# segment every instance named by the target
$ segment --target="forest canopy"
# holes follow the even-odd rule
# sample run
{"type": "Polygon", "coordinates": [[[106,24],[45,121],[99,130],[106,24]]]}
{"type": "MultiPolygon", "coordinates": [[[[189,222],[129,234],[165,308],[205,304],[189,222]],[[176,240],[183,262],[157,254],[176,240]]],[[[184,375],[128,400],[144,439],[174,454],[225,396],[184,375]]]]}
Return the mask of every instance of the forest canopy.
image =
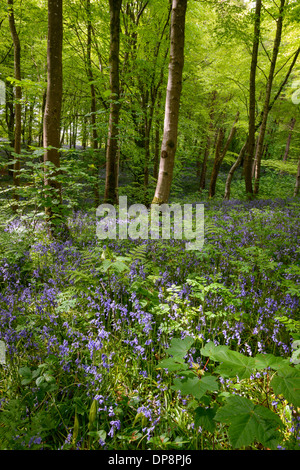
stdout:
{"type": "MultiPolygon", "coordinates": [[[[2,88],[6,92],[1,107],[1,172],[14,174],[14,185],[19,186],[19,170],[25,171],[30,156],[39,154],[49,145],[60,149],[60,160],[67,165],[73,159],[89,177],[89,191],[94,181],[94,205],[104,199],[117,203],[120,185],[121,192],[134,195],[135,202],[155,203],[159,184],[164,189],[163,202],[168,202],[171,189],[178,194],[183,180],[188,179],[191,189],[213,198],[216,192],[230,198],[230,182],[221,184],[219,173],[232,172],[227,176],[235,181],[233,163],[239,169],[243,167],[243,177],[247,182],[244,193],[251,197],[259,194],[260,175],[273,170],[296,176],[299,157],[299,6],[297,1],[263,1],[257,17],[254,2],[238,0],[224,1],[188,1],[183,26],[175,41],[171,38],[172,2],[155,0],[130,2],[82,1],[63,0],[61,45],[53,46],[61,49],[62,89],[59,142],[49,144],[43,135],[48,78],[47,74],[48,6],[46,1],[31,1],[21,2],[14,0],[1,5],[1,41],[0,52],[2,88]],[[164,125],[169,74],[173,57],[183,46],[181,86],[171,92],[177,100],[179,114],[175,121],[164,125]],[[171,157],[162,158],[166,152],[168,139],[174,143],[171,157]],[[167,176],[161,179],[160,164],[168,164],[167,176]],[[166,135],[166,125],[176,133],[175,142],[166,135]],[[12,149],[21,156],[15,164],[12,149]],[[258,17],[259,35],[254,32],[258,17]],[[243,148],[249,137],[249,146],[243,148]]],[[[57,167],[59,156],[49,158],[57,167]]],[[[74,170],[74,180],[79,175],[74,170]]]]}

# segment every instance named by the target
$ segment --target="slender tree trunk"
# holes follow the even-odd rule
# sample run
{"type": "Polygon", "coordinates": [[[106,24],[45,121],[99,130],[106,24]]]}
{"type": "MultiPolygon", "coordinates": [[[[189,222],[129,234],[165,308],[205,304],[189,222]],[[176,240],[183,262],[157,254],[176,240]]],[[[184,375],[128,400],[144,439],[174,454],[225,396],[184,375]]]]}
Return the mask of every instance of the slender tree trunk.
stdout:
{"type": "Polygon", "coordinates": [[[269,112],[269,107],[274,75],[277,58],[281,41],[282,30],[284,9],[285,5],[285,0],[281,0],[280,5],[275,38],[274,43],[269,73],[266,90],[265,96],[265,100],[263,110],[263,114],[262,123],[260,129],[257,147],[256,166],[255,171],[255,175],[254,194],[258,194],[259,190],[260,171],[262,154],[263,152],[263,146],[267,123],[269,112]]]}
{"type": "Polygon", "coordinates": [[[247,144],[247,140],[246,142],[240,151],[238,158],[236,160],[232,166],[228,174],[225,185],[225,190],[224,199],[229,201],[230,197],[230,193],[231,183],[234,173],[238,167],[241,163],[246,151],[247,144]]]}
{"type": "Polygon", "coordinates": [[[185,25],[185,19],[187,4],[187,0],[172,0],[171,23],[170,54],[168,82],[167,89],[165,109],[164,132],[162,141],[160,163],[157,184],[153,200],[153,204],[159,204],[168,203],[172,180],[177,142],[178,124],[180,100],[182,85],[182,74],[184,63],[184,47],[185,25]]]}
{"type": "Polygon", "coordinates": [[[82,132],[81,139],[82,143],[81,144],[84,150],[86,149],[87,135],[87,121],[85,116],[83,116],[82,127],[82,132]]]}
{"type": "MultiPolygon", "coordinates": [[[[94,150],[98,150],[98,135],[96,125],[96,109],[97,107],[95,85],[93,84],[94,79],[92,67],[91,53],[92,39],[92,32],[91,9],[91,4],[90,0],[86,0],[87,24],[87,72],[88,78],[90,82],[91,104],[91,117],[92,137],[93,143],[92,145],[94,150]]],[[[93,156],[93,163],[96,169],[95,173],[96,177],[96,181],[94,185],[94,203],[96,208],[100,204],[99,181],[99,169],[98,156],[96,151],[93,156]]]]}
{"type": "Polygon", "coordinates": [[[283,161],[286,162],[288,158],[289,151],[292,135],[293,131],[296,121],[297,120],[293,117],[290,122],[290,129],[287,141],[283,158],[283,161]]]}
{"type": "MultiPolygon", "coordinates": [[[[270,112],[280,95],[289,78],[297,60],[300,53],[300,46],[293,55],[293,59],[287,72],[284,79],[280,85],[275,95],[271,101],[268,108],[270,112]]],[[[242,156],[239,155],[237,164],[234,164],[229,172],[231,173],[229,178],[227,191],[229,195],[225,197],[229,199],[230,191],[230,185],[235,171],[243,159],[248,141],[248,136],[245,144],[240,151],[244,153],[242,156]]],[[[258,121],[255,126],[256,132],[260,127],[262,122],[263,114],[263,110],[260,114],[258,121]]]]}
{"type": "MultiPolygon", "coordinates": [[[[268,108],[269,112],[270,112],[280,95],[289,78],[297,60],[300,53],[300,46],[293,55],[293,59],[285,76],[278,89],[277,92],[271,101],[268,108]]],[[[228,175],[228,181],[226,184],[228,185],[227,189],[225,193],[225,199],[229,199],[230,195],[230,186],[234,173],[243,159],[248,141],[248,135],[245,145],[241,148],[242,156],[240,154],[237,160],[236,164],[233,165],[230,171],[230,175],[228,175]],[[228,195],[227,197],[226,192],[228,195]]],[[[260,114],[258,121],[255,126],[256,132],[260,127],[262,123],[263,115],[263,110],[260,114]]]]}
{"type": "Polygon", "coordinates": [[[214,163],[212,171],[209,192],[209,198],[213,197],[215,194],[216,183],[220,168],[235,134],[236,130],[236,124],[239,118],[239,112],[238,112],[224,147],[223,151],[221,152],[222,143],[224,138],[224,130],[220,129],[217,143],[214,163]]]}
{"type": "Polygon", "coordinates": [[[32,135],[32,129],[34,114],[34,108],[35,100],[33,100],[32,102],[31,100],[29,111],[28,130],[27,138],[26,143],[27,149],[29,149],[29,147],[32,143],[33,136],[32,135]]]}
{"type": "MultiPolygon", "coordinates": [[[[13,0],[8,0],[8,9],[9,23],[11,35],[13,41],[14,49],[14,78],[20,82],[21,80],[21,66],[20,64],[21,52],[19,36],[16,29],[15,22],[14,13],[13,0]]],[[[15,87],[15,120],[14,143],[14,151],[17,155],[21,153],[21,125],[21,104],[22,92],[20,84],[17,83],[15,87]]],[[[20,185],[20,160],[15,157],[13,180],[14,182],[14,186],[17,187],[20,185]]],[[[15,201],[18,201],[19,197],[17,193],[15,193],[14,196],[15,201]]],[[[14,209],[16,209],[18,205],[14,205],[14,209]]]]}
{"type": "Polygon", "coordinates": [[[86,0],[87,22],[87,72],[88,78],[90,82],[91,104],[91,121],[93,141],[93,148],[96,149],[98,148],[98,138],[96,126],[96,97],[93,73],[92,69],[91,52],[92,30],[91,13],[90,0],[86,0]]]}
{"type": "Polygon", "coordinates": [[[118,172],[119,164],[118,160],[119,152],[118,148],[119,120],[120,107],[119,98],[120,89],[119,78],[119,59],[120,37],[120,13],[122,0],[109,0],[110,12],[110,85],[111,97],[108,134],[106,154],[106,179],[104,199],[106,203],[118,204],[118,172]]]}
{"type": "Polygon", "coordinates": [[[300,182],[300,159],[299,157],[298,163],[296,179],[296,182],[294,190],[294,197],[295,197],[299,194],[300,182]]]}
{"type": "Polygon", "coordinates": [[[41,111],[41,119],[39,127],[39,134],[38,136],[39,144],[40,148],[43,144],[43,133],[44,121],[44,117],[46,101],[47,91],[45,90],[43,94],[42,100],[41,111]]]}
{"type": "Polygon", "coordinates": [[[245,153],[244,167],[245,189],[248,197],[253,198],[252,175],[252,169],[255,146],[255,111],[256,89],[256,74],[259,42],[260,32],[261,0],[256,0],[255,18],[254,27],[254,33],[251,64],[249,90],[249,115],[248,138],[247,152],[245,153]]]}
{"type": "Polygon", "coordinates": [[[202,166],[199,183],[199,190],[201,193],[201,190],[205,189],[206,178],[207,166],[207,161],[208,161],[211,144],[211,140],[212,136],[211,135],[213,127],[214,111],[214,107],[217,94],[216,90],[212,94],[212,99],[210,108],[209,119],[209,127],[207,137],[206,144],[202,166]]]}
{"type": "Polygon", "coordinates": [[[219,169],[219,162],[221,159],[220,154],[221,156],[221,150],[224,138],[225,133],[224,128],[220,128],[218,132],[218,136],[215,150],[215,154],[214,163],[211,176],[209,192],[209,197],[213,197],[215,193],[215,189],[216,181],[219,169]]]}
{"type": "Polygon", "coordinates": [[[60,156],[59,152],[60,142],[60,124],[62,100],[62,86],[63,82],[62,69],[62,51],[63,27],[62,0],[48,0],[48,36],[47,59],[47,93],[44,117],[44,145],[45,151],[44,155],[45,171],[45,208],[49,230],[49,235],[53,237],[66,230],[61,210],[62,204],[61,185],[57,178],[59,174],[60,162],[60,156]],[[53,164],[57,171],[53,172],[53,166],[49,168],[49,163],[53,164]]]}
{"type": "Polygon", "coordinates": [[[159,158],[159,153],[160,147],[159,149],[160,139],[160,133],[159,122],[158,117],[155,122],[155,133],[154,152],[154,157],[153,172],[153,176],[157,181],[158,176],[159,158]]]}
{"type": "MultiPolygon", "coordinates": [[[[14,92],[13,87],[10,81],[6,81],[5,85],[5,119],[7,127],[9,142],[11,148],[14,148],[14,107],[13,102],[14,96],[14,92]]],[[[8,165],[8,173],[13,179],[13,165],[9,162],[12,160],[11,156],[11,151],[8,157],[9,160],[8,165]]]]}

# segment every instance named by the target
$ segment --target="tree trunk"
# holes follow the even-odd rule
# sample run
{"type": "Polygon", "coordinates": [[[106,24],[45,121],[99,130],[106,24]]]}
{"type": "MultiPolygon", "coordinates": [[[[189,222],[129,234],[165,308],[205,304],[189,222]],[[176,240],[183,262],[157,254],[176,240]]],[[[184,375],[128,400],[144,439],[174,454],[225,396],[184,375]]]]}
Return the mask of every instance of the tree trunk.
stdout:
{"type": "Polygon", "coordinates": [[[247,151],[245,155],[244,166],[245,189],[248,197],[253,198],[252,175],[252,169],[255,146],[255,111],[256,89],[256,75],[258,51],[260,30],[261,0],[256,0],[255,18],[254,27],[254,33],[252,53],[250,76],[249,93],[249,114],[248,137],[247,151]]]}
{"type": "Polygon", "coordinates": [[[39,136],[38,134],[39,147],[42,147],[44,138],[43,137],[44,118],[45,109],[47,92],[46,89],[43,94],[42,100],[41,111],[41,121],[39,127],[39,136]]]}
{"type": "Polygon", "coordinates": [[[240,165],[245,154],[247,144],[247,140],[246,142],[240,151],[238,158],[236,160],[232,166],[228,174],[227,179],[225,185],[225,191],[224,198],[225,200],[229,200],[230,198],[230,191],[231,183],[234,173],[238,167],[240,165]]]}
{"type": "MultiPolygon", "coordinates": [[[[268,110],[270,112],[280,95],[289,78],[297,60],[300,53],[300,46],[293,55],[294,56],[290,66],[286,74],[284,79],[280,85],[275,96],[273,98],[269,105],[268,110]]],[[[229,173],[228,178],[229,178],[228,185],[224,198],[229,200],[230,190],[230,186],[233,175],[235,171],[238,167],[242,160],[244,156],[246,148],[248,141],[248,136],[245,144],[241,150],[242,156],[240,155],[235,163],[232,167],[229,173]]],[[[262,122],[263,114],[263,110],[260,114],[257,124],[256,123],[255,127],[256,132],[260,127],[262,122]]]]}
{"type": "Polygon", "coordinates": [[[32,134],[32,128],[34,116],[34,110],[35,100],[32,100],[30,104],[29,112],[28,129],[28,133],[27,135],[26,146],[28,150],[30,146],[31,146],[33,137],[32,134]]]}
{"type": "Polygon", "coordinates": [[[106,156],[106,179],[104,199],[106,203],[118,204],[118,173],[119,161],[118,140],[119,128],[118,130],[120,109],[119,96],[120,91],[119,88],[119,59],[120,37],[120,13],[122,0],[109,0],[110,12],[110,85],[111,97],[108,134],[106,156]]]}
{"type": "Polygon", "coordinates": [[[263,152],[263,146],[266,129],[269,110],[270,99],[275,69],[278,54],[281,41],[283,18],[284,9],[285,5],[285,0],[281,0],[280,5],[275,38],[274,43],[269,73],[266,90],[265,99],[263,110],[263,114],[262,123],[260,129],[257,147],[257,149],[255,175],[254,194],[258,194],[259,190],[260,171],[262,154],[263,152]]]}
{"type": "Polygon", "coordinates": [[[63,81],[62,72],[62,51],[63,29],[62,0],[48,0],[48,35],[47,58],[47,93],[44,116],[44,126],[43,131],[44,141],[43,145],[45,149],[44,157],[45,169],[45,208],[49,230],[49,235],[52,237],[57,236],[59,232],[66,230],[65,224],[62,216],[61,205],[62,207],[61,185],[57,180],[57,176],[59,175],[60,161],[59,149],[60,145],[60,124],[62,100],[62,85],[63,81]],[[56,169],[58,170],[53,172],[53,165],[56,169]],[[53,164],[51,168],[49,168],[49,163],[53,164]]]}
{"type": "Polygon", "coordinates": [[[10,144],[11,147],[14,148],[14,116],[15,118],[14,111],[14,107],[13,103],[14,97],[14,92],[13,87],[10,81],[6,81],[5,84],[5,118],[8,132],[8,136],[10,144]]]}
{"type": "MultiPolygon", "coordinates": [[[[275,95],[270,103],[268,108],[269,112],[270,112],[280,95],[289,78],[297,60],[300,53],[300,46],[295,52],[293,55],[294,56],[291,64],[285,76],[285,77],[277,91],[276,95],[275,95]]],[[[242,160],[244,156],[246,148],[248,141],[248,136],[245,144],[241,150],[242,153],[243,151],[243,155],[238,157],[238,162],[234,162],[238,164],[233,165],[230,171],[229,185],[228,190],[229,188],[229,193],[227,194],[230,194],[230,186],[233,175],[235,171],[238,167],[242,160]]],[[[263,110],[260,114],[257,124],[256,123],[255,128],[256,132],[260,127],[262,122],[263,114],[263,110]]],[[[227,195],[226,197],[224,196],[227,200],[227,195]]],[[[228,198],[229,200],[229,195],[228,198]]]]}
{"type": "Polygon", "coordinates": [[[293,117],[290,122],[290,129],[287,141],[283,158],[283,161],[286,162],[288,158],[289,151],[292,135],[293,131],[296,121],[297,120],[293,117]]]}
{"type": "Polygon", "coordinates": [[[93,148],[96,149],[98,148],[98,139],[96,125],[96,99],[95,86],[93,82],[94,78],[93,76],[91,56],[91,46],[92,28],[91,17],[90,4],[90,0],[86,0],[87,22],[87,72],[88,78],[90,82],[91,104],[91,121],[93,141],[93,148]]]}
{"type": "MultiPolygon", "coordinates": [[[[96,109],[97,107],[95,86],[93,82],[94,78],[92,68],[91,52],[92,40],[92,32],[91,9],[91,4],[90,0],[86,0],[87,24],[87,72],[88,78],[90,82],[91,106],[91,116],[92,138],[92,146],[94,150],[98,150],[98,135],[96,125],[96,109]]],[[[99,182],[99,166],[98,162],[97,153],[93,154],[93,163],[96,169],[95,173],[96,177],[96,181],[94,187],[94,204],[97,208],[100,203],[99,182]]]]}
{"type": "Polygon", "coordinates": [[[155,135],[154,154],[153,174],[153,176],[157,181],[158,175],[159,157],[159,153],[160,135],[159,122],[158,117],[155,122],[155,135]]]}
{"type": "Polygon", "coordinates": [[[153,204],[159,204],[168,203],[172,180],[177,142],[178,124],[180,100],[182,85],[182,74],[184,63],[184,47],[185,25],[185,19],[187,4],[187,0],[172,0],[171,22],[170,43],[170,51],[169,70],[165,109],[164,130],[161,149],[160,163],[157,184],[153,200],[153,204]]]}
{"type": "Polygon", "coordinates": [[[213,197],[215,194],[216,183],[220,168],[223,161],[234,136],[236,131],[236,124],[239,118],[239,112],[238,112],[224,147],[223,151],[221,153],[221,148],[224,136],[224,130],[220,129],[217,143],[214,163],[212,171],[209,192],[209,198],[213,197]]]}
{"type": "Polygon", "coordinates": [[[216,98],[217,93],[215,90],[212,94],[212,100],[210,108],[209,119],[209,128],[207,136],[206,145],[204,155],[199,183],[199,190],[201,193],[201,190],[205,189],[206,178],[207,164],[208,159],[211,145],[211,133],[213,128],[214,110],[214,106],[216,98]]]}
{"type": "MultiPolygon", "coordinates": [[[[13,41],[14,49],[14,78],[20,82],[21,80],[21,75],[20,56],[21,52],[19,36],[16,29],[15,24],[14,11],[13,4],[13,0],[8,0],[8,9],[9,23],[11,35],[13,41]]],[[[22,92],[20,84],[17,83],[15,87],[15,120],[14,143],[14,151],[17,155],[21,153],[21,104],[22,92]]],[[[19,173],[20,171],[20,161],[15,157],[13,180],[14,182],[14,186],[17,187],[20,185],[19,173]]],[[[19,197],[15,192],[14,197],[15,201],[18,201],[19,197]]],[[[18,205],[14,205],[14,209],[16,209],[18,205]]]]}
{"type": "Polygon", "coordinates": [[[300,159],[299,157],[298,165],[297,169],[296,182],[294,190],[294,197],[295,197],[299,194],[300,180],[300,159]]]}

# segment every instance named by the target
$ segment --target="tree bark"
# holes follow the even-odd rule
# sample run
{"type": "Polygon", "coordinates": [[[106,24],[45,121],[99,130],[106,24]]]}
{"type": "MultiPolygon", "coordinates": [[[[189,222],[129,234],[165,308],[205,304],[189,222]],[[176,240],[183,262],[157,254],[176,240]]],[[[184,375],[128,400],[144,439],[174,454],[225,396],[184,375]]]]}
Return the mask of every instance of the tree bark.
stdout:
{"type": "MultiPolygon", "coordinates": [[[[8,11],[9,23],[11,35],[13,41],[14,49],[14,77],[19,83],[21,80],[21,66],[20,62],[21,54],[21,50],[19,36],[17,32],[15,24],[14,11],[13,0],[8,0],[8,11]]],[[[14,139],[14,151],[17,155],[21,153],[21,134],[22,130],[21,117],[21,104],[22,92],[20,84],[16,82],[15,91],[15,107],[14,116],[15,120],[14,139]]],[[[20,163],[19,159],[15,157],[14,169],[13,178],[14,186],[17,187],[20,185],[20,163]]],[[[16,192],[14,195],[15,202],[19,200],[19,196],[16,192]]],[[[18,205],[14,205],[14,209],[16,209],[18,205]]]]}
{"type": "Polygon", "coordinates": [[[153,176],[157,181],[158,175],[159,157],[159,153],[160,147],[159,149],[160,139],[160,133],[159,122],[158,117],[155,121],[155,132],[154,155],[153,172],[153,176]]]}
{"type": "Polygon", "coordinates": [[[283,158],[283,161],[286,162],[288,158],[289,151],[292,135],[293,131],[296,121],[297,120],[293,117],[290,122],[290,129],[287,141],[283,158]]]}
{"type": "MultiPolygon", "coordinates": [[[[92,67],[91,53],[92,39],[92,32],[91,9],[91,4],[90,0],[86,0],[87,24],[87,72],[88,78],[90,82],[91,106],[91,116],[92,138],[93,141],[92,144],[94,150],[98,150],[98,135],[96,125],[96,109],[97,107],[95,85],[93,84],[94,79],[92,67]]],[[[94,187],[94,203],[96,208],[100,204],[99,181],[99,165],[96,151],[93,157],[93,163],[96,169],[96,181],[94,187]]]]}
{"type": "MultiPolygon", "coordinates": [[[[270,112],[280,95],[290,76],[296,62],[300,53],[300,46],[293,55],[294,56],[291,64],[285,76],[285,77],[277,91],[277,92],[271,101],[268,108],[269,112],[270,112]]],[[[245,152],[248,141],[248,135],[245,145],[241,148],[242,156],[240,154],[237,160],[230,170],[230,176],[228,175],[227,187],[224,198],[229,200],[230,194],[230,185],[235,171],[238,167],[244,157],[245,152]]],[[[263,116],[263,110],[260,114],[258,121],[255,126],[255,130],[257,131],[261,125],[263,116]]]]}
{"type": "Polygon", "coordinates": [[[30,104],[29,111],[28,128],[28,132],[26,142],[26,146],[28,150],[30,146],[31,146],[33,137],[32,134],[32,130],[34,115],[34,110],[35,100],[32,100],[30,104]]]}
{"type": "Polygon", "coordinates": [[[96,99],[95,86],[93,82],[94,78],[93,76],[91,56],[91,52],[92,30],[90,0],[86,0],[87,22],[87,72],[88,78],[90,82],[91,104],[91,121],[93,141],[93,148],[97,150],[98,144],[97,138],[98,140],[96,125],[96,99]]]}
{"type": "Polygon", "coordinates": [[[230,198],[230,191],[232,178],[235,171],[240,164],[245,154],[247,145],[247,142],[246,142],[240,151],[238,158],[232,166],[228,174],[227,179],[225,185],[225,191],[224,198],[225,200],[229,200],[230,198]]]}
{"type": "Polygon", "coordinates": [[[48,34],[47,57],[47,92],[44,116],[43,136],[44,140],[43,145],[45,149],[44,157],[45,169],[45,208],[49,230],[49,235],[53,237],[66,230],[65,224],[61,212],[62,201],[61,190],[61,185],[57,178],[59,174],[60,162],[60,156],[59,152],[60,142],[60,124],[62,100],[62,86],[63,82],[62,69],[62,51],[63,29],[62,0],[48,0],[48,34]],[[49,163],[52,164],[49,169],[49,163]]]}
{"type": "Polygon", "coordinates": [[[214,107],[217,94],[216,90],[212,94],[212,99],[210,107],[209,120],[209,128],[207,136],[206,144],[205,149],[202,165],[199,183],[199,190],[201,193],[201,190],[205,189],[206,177],[207,165],[207,161],[208,161],[211,144],[211,135],[213,127],[214,111],[214,107]]]}
{"type": "Polygon", "coordinates": [[[239,112],[238,112],[224,147],[223,151],[221,153],[221,149],[224,136],[224,130],[220,129],[217,143],[214,163],[212,171],[209,192],[209,198],[213,197],[215,194],[216,183],[220,168],[223,161],[234,136],[236,131],[236,124],[239,118],[239,112]]]}
{"type": "Polygon", "coordinates": [[[294,197],[295,197],[299,194],[300,182],[300,159],[299,157],[298,163],[296,179],[296,182],[294,190],[294,197]]]}
{"type": "Polygon", "coordinates": [[[256,75],[260,30],[260,25],[261,7],[262,3],[261,0],[256,0],[255,18],[254,27],[254,33],[251,64],[249,90],[249,114],[248,137],[247,151],[245,155],[244,166],[244,170],[245,188],[247,196],[251,199],[253,197],[252,176],[252,169],[255,146],[255,111],[256,89],[256,75]]]}
{"type": "Polygon", "coordinates": [[[168,79],[165,108],[164,130],[161,149],[159,172],[155,193],[152,203],[157,204],[168,203],[172,181],[177,141],[180,100],[182,85],[182,74],[184,63],[184,47],[185,25],[185,19],[187,4],[187,0],[172,0],[171,22],[170,43],[170,54],[168,79]]]}
{"type": "Polygon", "coordinates": [[[272,88],[275,69],[278,54],[281,41],[282,30],[284,9],[285,5],[285,0],[280,0],[279,16],[277,22],[276,32],[273,49],[272,56],[269,73],[266,90],[263,111],[262,123],[260,129],[257,147],[257,149],[255,175],[254,194],[258,194],[259,190],[260,171],[261,165],[261,161],[263,150],[263,146],[267,123],[269,112],[269,108],[271,92],[272,88]]]}
{"type": "Polygon", "coordinates": [[[6,81],[5,84],[5,119],[7,127],[8,132],[8,136],[10,144],[11,147],[14,148],[14,117],[15,119],[14,110],[13,100],[14,98],[14,92],[13,87],[10,81],[6,81]]]}
{"type": "Polygon", "coordinates": [[[110,85],[111,97],[108,134],[106,156],[106,179],[104,199],[106,203],[118,204],[118,183],[119,161],[118,140],[119,128],[118,130],[119,122],[120,105],[119,98],[120,91],[119,76],[119,59],[120,37],[120,13],[122,0],[109,0],[110,12],[110,85]]]}

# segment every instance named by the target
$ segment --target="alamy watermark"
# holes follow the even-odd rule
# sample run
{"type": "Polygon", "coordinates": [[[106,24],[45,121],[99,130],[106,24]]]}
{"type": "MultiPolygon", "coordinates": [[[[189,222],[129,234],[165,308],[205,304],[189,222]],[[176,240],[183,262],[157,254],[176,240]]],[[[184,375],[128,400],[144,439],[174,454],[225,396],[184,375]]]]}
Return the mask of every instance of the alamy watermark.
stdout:
{"type": "Polygon", "coordinates": [[[156,240],[160,238],[164,240],[169,240],[173,238],[177,240],[186,240],[186,250],[201,250],[204,243],[204,204],[196,204],[193,208],[193,204],[184,204],[183,207],[179,204],[174,204],[170,205],[166,204],[159,205],[155,204],[151,204],[150,210],[142,204],[134,204],[127,207],[127,196],[120,196],[118,210],[112,204],[103,204],[98,207],[96,211],[97,222],[96,229],[96,234],[99,239],[141,239],[145,240],[150,238],[156,240]]]}
{"type": "Polygon", "coordinates": [[[1,79],[0,81],[0,106],[3,105],[5,105],[6,99],[6,93],[5,84],[1,79]]]}
{"type": "Polygon", "coordinates": [[[296,89],[293,93],[291,98],[294,105],[295,104],[299,104],[300,102],[300,80],[296,80],[298,81],[294,81],[291,86],[293,87],[291,88],[296,88],[296,89]]]}

